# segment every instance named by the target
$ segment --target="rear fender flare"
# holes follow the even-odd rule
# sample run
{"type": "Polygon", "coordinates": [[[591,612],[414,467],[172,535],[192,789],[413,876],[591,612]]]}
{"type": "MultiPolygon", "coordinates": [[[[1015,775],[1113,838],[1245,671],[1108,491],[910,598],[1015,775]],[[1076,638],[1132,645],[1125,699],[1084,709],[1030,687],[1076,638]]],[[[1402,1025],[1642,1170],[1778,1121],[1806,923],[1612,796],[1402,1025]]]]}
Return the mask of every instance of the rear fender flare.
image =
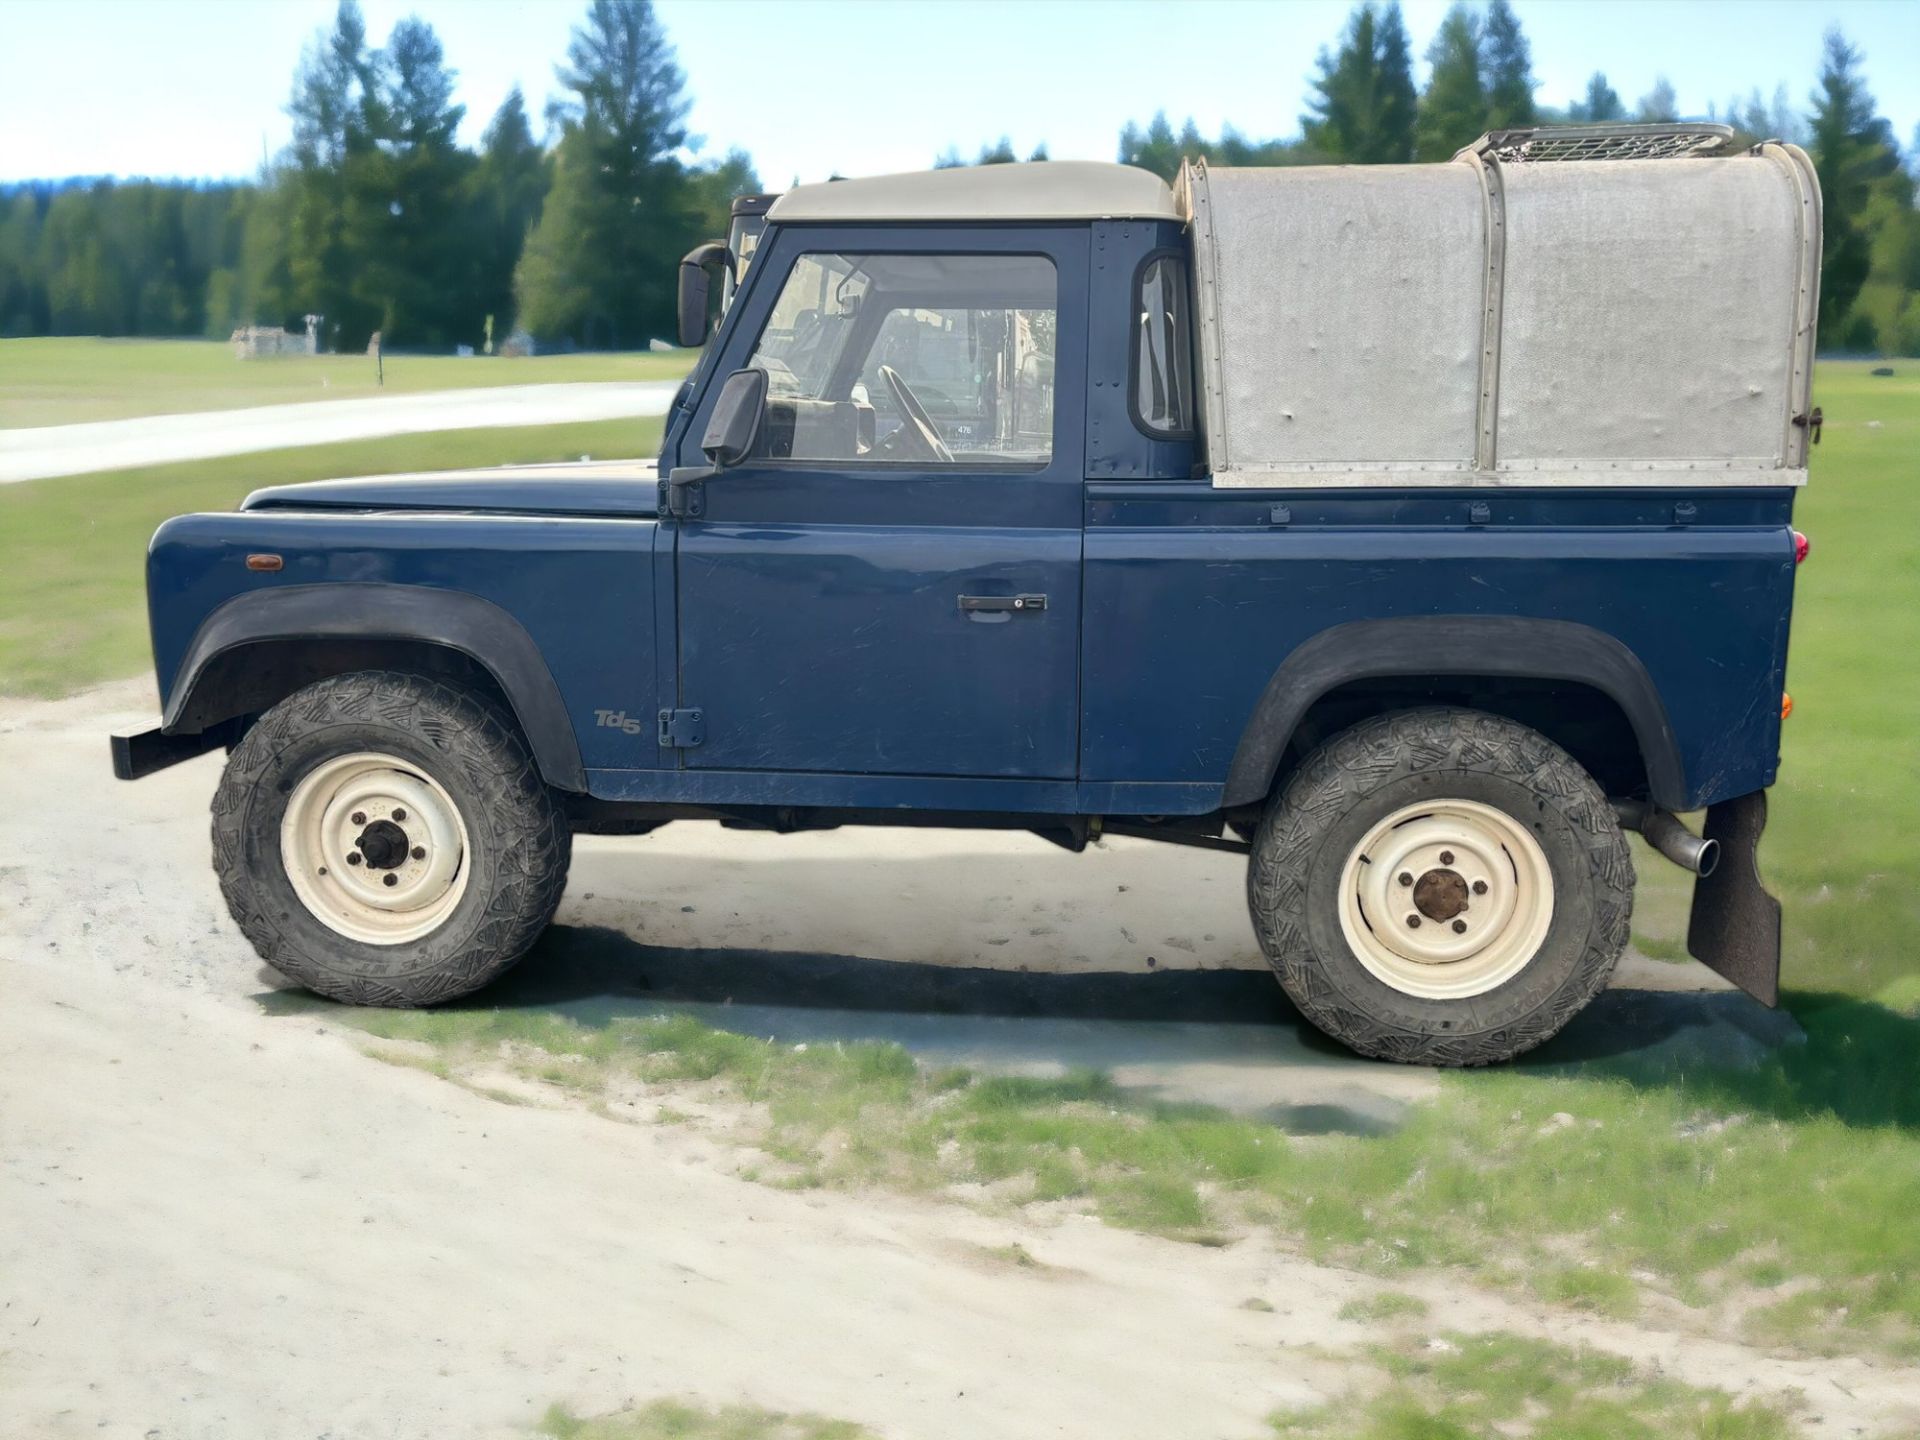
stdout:
{"type": "Polygon", "coordinates": [[[489,674],[509,702],[547,782],[557,788],[584,793],[586,778],[577,738],[562,696],[535,641],[511,614],[484,598],[463,592],[401,584],[339,582],[283,587],[236,596],[215,608],[200,625],[185,653],[168,692],[162,730],[169,734],[194,733],[235,714],[207,682],[215,661],[245,646],[307,639],[415,642],[459,652],[489,674]]]}
{"type": "Polygon", "coordinates": [[[1317,700],[1339,686],[1356,681],[1400,677],[1492,676],[1569,681],[1595,688],[1617,702],[1635,734],[1655,802],[1670,808],[1685,808],[1685,776],[1678,745],[1658,689],[1637,656],[1614,636],[1574,622],[1506,616],[1440,616],[1357,621],[1331,627],[1301,644],[1273,674],[1243,732],[1230,767],[1223,802],[1227,807],[1258,803],[1269,794],[1286,748],[1303,716],[1317,700]]]}

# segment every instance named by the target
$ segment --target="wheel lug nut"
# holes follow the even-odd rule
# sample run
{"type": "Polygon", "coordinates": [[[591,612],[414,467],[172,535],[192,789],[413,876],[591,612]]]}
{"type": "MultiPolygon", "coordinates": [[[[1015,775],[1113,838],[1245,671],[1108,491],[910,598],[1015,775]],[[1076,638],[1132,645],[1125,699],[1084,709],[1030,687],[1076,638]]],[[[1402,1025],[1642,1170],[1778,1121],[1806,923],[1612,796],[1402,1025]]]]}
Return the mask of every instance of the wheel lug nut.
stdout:
{"type": "Polygon", "coordinates": [[[407,813],[405,809],[397,808],[392,813],[392,819],[396,822],[404,822],[407,818],[407,813]]]}
{"type": "Polygon", "coordinates": [[[350,852],[347,856],[347,863],[351,866],[358,866],[362,861],[362,856],[357,852],[350,852]]]}
{"type": "Polygon", "coordinates": [[[1440,863],[1444,865],[1449,865],[1453,864],[1455,857],[1453,852],[1443,850],[1439,856],[1440,863]]]}
{"type": "Polygon", "coordinates": [[[366,814],[360,810],[352,813],[350,818],[352,823],[356,825],[364,825],[366,822],[366,814]]]}
{"type": "Polygon", "coordinates": [[[383,884],[390,888],[398,884],[398,876],[390,872],[383,877],[383,884]]]}
{"type": "Polygon", "coordinates": [[[1483,895],[1487,893],[1488,889],[1488,883],[1484,880],[1475,880],[1472,885],[1472,890],[1475,895],[1483,895]]]}
{"type": "Polygon", "coordinates": [[[1421,926],[1421,917],[1416,914],[1410,914],[1407,918],[1407,925],[1411,928],[1416,929],[1421,926]]]}
{"type": "Polygon", "coordinates": [[[412,858],[416,860],[422,860],[426,858],[426,849],[422,846],[414,846],[411,851],[412,858]]]}
{"type": "Polygon", "coordinates": [[[1414,878],[1410,872],[1402,871],[1397,878],[1399,884],[1403,887],[1411,887],[1414,882],[1414,878]]]}
{"type": "Polygon", "coordinates": [[[1452,922],[1452,928],[1455,934],[1464,934],[1467,929],[1467,925],[1464,920],[1456,919],[1452,922]]]}

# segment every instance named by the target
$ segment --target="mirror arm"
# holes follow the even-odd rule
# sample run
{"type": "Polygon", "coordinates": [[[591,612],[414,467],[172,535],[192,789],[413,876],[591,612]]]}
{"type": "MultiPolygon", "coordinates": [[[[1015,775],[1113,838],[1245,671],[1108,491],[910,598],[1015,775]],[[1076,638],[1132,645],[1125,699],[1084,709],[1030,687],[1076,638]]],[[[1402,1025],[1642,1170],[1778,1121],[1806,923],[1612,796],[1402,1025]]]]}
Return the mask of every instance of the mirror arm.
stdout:
{"type": "Polygon", "coordinates": [[[701,483],[714,477],[721,473],[721,467],[712,465],[673,467],[667,478],[667,483],[675,488],[701,483]]]}

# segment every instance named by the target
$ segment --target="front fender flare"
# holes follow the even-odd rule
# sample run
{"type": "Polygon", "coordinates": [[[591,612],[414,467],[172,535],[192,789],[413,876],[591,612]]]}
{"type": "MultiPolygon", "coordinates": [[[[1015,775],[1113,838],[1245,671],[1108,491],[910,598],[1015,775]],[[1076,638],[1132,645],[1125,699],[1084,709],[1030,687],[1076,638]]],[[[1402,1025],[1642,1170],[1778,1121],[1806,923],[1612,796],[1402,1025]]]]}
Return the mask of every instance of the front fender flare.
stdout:
{"type": "Polygon", "coordinates": [[[561,693],[536,643],[514,616],[490,601],[468,593],[415,585],[351,582],[287,586],[235,596],[216,607],[198,627],[169,686],[161,730],[166,734],[193,733],[223,719],[216,698],[199,693],[211,665],[222,656],[249,645],[310,639],[420,642],[460,652],[491,675],[512,707],[546,781],[560,789],[585,792],[587,782],[578,742],[561,693]]]}
{"type": "Polygon", "coordinates": [[[1315,701],[1340,685],[1362,680],[1427,676],[1491,676],[1571,681],[1597,688],[1621,707],[1637,739],[1655,802],[1673,809],[1685,808],[1685,777],[1678,745],[1657,687],[1636,655],[1616,638],[1575,622],[1509,616],[1448,616],[1442,615],[1354,621],[1320,632],[1293,651],[1270,679],[1241,737],[1228,774],[1223,803],[1228,806],[1255,804],[1268,795],[1287,745],[1302,717],[1315,701]]]}

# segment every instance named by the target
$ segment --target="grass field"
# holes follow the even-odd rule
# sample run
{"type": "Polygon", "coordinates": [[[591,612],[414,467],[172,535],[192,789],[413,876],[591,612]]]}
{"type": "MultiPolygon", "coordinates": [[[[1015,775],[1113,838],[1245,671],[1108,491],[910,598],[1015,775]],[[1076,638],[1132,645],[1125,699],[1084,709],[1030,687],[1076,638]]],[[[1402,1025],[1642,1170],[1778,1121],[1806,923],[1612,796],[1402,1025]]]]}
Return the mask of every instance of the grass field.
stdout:
{"type": "Polygon", "coordinates": [[[159,523],[174,514],[231,508],[252,489],[267,485],[343,476],[572,459],[652,456],[658,447],[662,421],[652,418],[518,429],[508,428],[402,436],[0,486],[0,694],[54,696],[143,669],[149,664],[144,561],[148,541],[159,523]]]}
{"type": "Polygon", "coordinates": [[[220,342],[62,338],[0,340],[0,429],[7,429],[400,393],[542,383],[678,379],[690,365],[693,352],[559,355],[512,359],[390,355],[384,361],[384,387],[378,383],[372,357],[343,355],[240,361],[220,342]]]}

